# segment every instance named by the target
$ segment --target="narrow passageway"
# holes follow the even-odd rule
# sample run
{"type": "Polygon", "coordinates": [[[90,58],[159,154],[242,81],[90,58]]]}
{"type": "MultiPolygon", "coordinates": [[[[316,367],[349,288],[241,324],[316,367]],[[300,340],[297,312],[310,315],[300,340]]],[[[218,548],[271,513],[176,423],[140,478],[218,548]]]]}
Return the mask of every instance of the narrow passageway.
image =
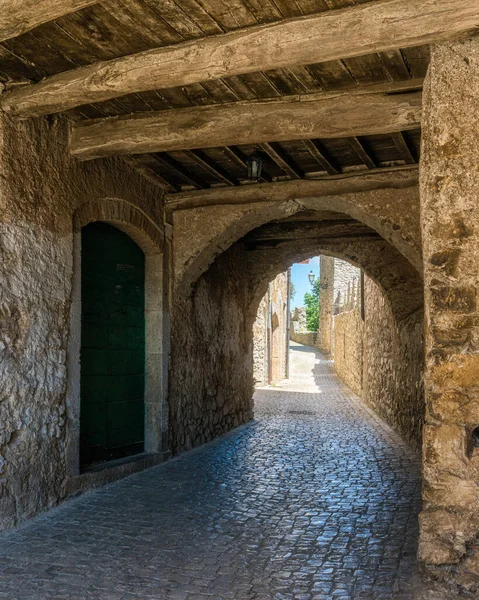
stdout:
{"type": "Polygon", "coordinates": [[[166,463],[74,500],[0,537],[0,599],[106,600],[163,599],[180,600],[223,599],[266,600],[390,599],[401,578],[409,579],[415,559],[419,489],[418,460],[389,428],[363,406],[333,373],[331,363],[312,348],[292,344],[290,381],[256,391],[255,421],[214,442],[166,463]]]}

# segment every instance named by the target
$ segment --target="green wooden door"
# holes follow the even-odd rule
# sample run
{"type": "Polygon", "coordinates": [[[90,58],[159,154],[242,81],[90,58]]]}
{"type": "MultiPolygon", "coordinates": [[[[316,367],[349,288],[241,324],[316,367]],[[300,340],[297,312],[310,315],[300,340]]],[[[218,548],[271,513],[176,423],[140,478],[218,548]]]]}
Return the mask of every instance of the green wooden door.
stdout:
{"type": "Polygon", "coordinates": [[[98,222],[85,226],[82,230],[81,288],[82,304],[81,353],[80,462],[84,465],[120,458],[142,452],[144,448],[144,385],[145,363],[144,258],[142,251],[126,234],[107,224],[98,222]]]}

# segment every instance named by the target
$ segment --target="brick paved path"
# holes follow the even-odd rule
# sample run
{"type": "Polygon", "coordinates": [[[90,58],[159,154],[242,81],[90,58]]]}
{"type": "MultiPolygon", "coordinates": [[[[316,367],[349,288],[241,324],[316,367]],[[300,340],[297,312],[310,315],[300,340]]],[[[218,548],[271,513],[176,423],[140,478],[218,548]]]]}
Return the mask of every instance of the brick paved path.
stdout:
{"type": "Polygon", "coordinates": [[[414,560],[419,481],[417,460],[390,430],[357,403],[352,393],[338,382],[329,363],[305,346],[293,347],[294,377],[289,384],[256,392],[256,421],[213,443],[160,466],[75,499],[0,538],[0,598],[74,600],[94,599],[109,600],[205,600],[209,599],[282,600],[390,599],[401,578],[409,578],[414,560]]]}

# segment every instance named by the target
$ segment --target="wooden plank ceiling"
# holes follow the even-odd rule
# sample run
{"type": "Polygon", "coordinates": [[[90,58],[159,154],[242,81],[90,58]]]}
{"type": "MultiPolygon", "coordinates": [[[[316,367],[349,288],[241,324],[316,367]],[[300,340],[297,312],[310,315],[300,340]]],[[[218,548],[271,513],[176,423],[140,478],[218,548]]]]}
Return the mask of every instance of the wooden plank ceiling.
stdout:
{"type": "MultiPolygon", "coordinates": [[[[104,0],[93,5],[42,25],[23,35],[0,43],[0,80],[8,87],[26,82],[37,82],[44,78],[101,60],[107,60],[146,50],[256,25],[365,3],[372,0],[104,0]]],[[[319,64],[306,64],[292,68],[253,73],[176,88],[131,94],[99,103],[82,106],[67,113],[72,119],[87,119],[258,99],[264,99],[312,92],[346,90],[381,83],[410,80],[425,77],[430,54],[427,46],[396,50],[319,64]]],[[[419,159],[420,129],[396,133],[349,138],[302,140],[266,143],[261,146],[267,157],[263,181],[324,177],[346,172],[417,163],[419,159]]],[[[247,184],[245,158],[254,150],[254,146],[232,146],[136,155],[132,159],[144,173],[150,173],[166,184],[170,192],[247,184]]]]}

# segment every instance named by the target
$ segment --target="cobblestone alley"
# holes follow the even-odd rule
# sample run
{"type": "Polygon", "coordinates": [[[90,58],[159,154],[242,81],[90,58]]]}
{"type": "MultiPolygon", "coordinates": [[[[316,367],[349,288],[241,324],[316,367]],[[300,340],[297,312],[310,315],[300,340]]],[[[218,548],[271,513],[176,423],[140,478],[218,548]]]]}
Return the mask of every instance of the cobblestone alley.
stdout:
{"type": "Polygon", "coordinates": [[[218,440],[169,462],[64,504],[0,538],[0,599],[103,600],[163,599],[174,600],[230,599],[265,600],[391,599],[401,579],[410,577],[415,557],[420,484],[417,459],[387,426],[360,405],[351,392],[337,380],[328,361],[310,347],[292,345],[292,377],[288,383],[256,392],[256,420],[218,440]]]}

